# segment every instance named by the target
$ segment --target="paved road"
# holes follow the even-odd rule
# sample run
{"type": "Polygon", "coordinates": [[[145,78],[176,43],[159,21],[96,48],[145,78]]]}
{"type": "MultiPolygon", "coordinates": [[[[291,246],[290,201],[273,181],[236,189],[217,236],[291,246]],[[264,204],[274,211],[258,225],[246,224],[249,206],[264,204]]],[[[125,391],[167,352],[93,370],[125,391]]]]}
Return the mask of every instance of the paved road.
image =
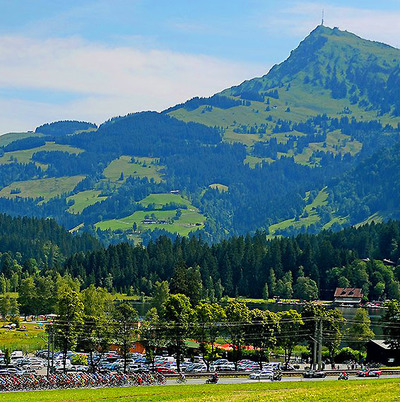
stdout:
{"type": "MultiPolygon", "coordinates": [[[[270,384],[271,380],[251,380],[247,377],[223,377],[225,378],[220,378],[219,383],[221,384],[244,383],[249,383],[266,382],[270,384]]],[[[283,377],[282,380],[284,382],[299,382],[322,381],[338,381],[337,376],[327,376],[326,378],[316,379],[305,379],[302,377],[283,377]]],[[[187,378],[187,384],[189,385],[204,384],[206,380],[205,378],[187,378]]],[[[379,378],[400,378],[400,375],[383,375],[379,378]]],[[[176,379],[167,379],[167,385],[177,385],[176,379]]],[[[367,378],[365,377],[350,376],[349,381],[359,380],[367,378]]]]}

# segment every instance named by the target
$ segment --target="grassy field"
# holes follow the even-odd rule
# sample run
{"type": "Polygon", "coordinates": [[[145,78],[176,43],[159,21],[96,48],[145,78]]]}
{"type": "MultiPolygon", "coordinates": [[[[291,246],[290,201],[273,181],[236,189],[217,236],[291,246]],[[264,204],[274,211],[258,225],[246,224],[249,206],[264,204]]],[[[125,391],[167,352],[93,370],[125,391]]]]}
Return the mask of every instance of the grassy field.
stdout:
{"type": "MultiPolygon", "coordinates": [[[[282,91],[281,99],[273,100],[271,104],[273,108],[266,113],[265,109],[266,105],[262,102],[252,102],[251,106],[240,106],[222,110],[214,107],[211,112],[202,113],[204,107],[200,107],[192,111],[181,109],[171,112],[173,116],[184,121],[193,121],[212,126],[218,124],[225,127],[224,140],[231,143],[238,142],[246,145],[249,153],[255,143],[261,141],[266,142],[272,137],[276,137],[279,143],[283,141],[284,133],[273,134],[273,129],[277,120],[290,120],[294,122],[304,121],[311,116],[321,113],[325,110],[329,110],[329,115],[340,116],[340,110],[348,106],[348,100],[332,100],[325,94],[317,94],[323,101],[321,106],[315,99],[315,93],[308,94],[298,89],[294,84],[290,91],[282,91]],[[272,116],[272,121],[268,123],[267,133],[262,135],[256,134],[240,134],[233,130],[243,125],[251,126],[265,124],[265,115],[272,116]],[[290,104],[291,113],[284,112],[290,104]]],[[[313,153],[317,151],[330,152],[334,154],[340,153],[344,154],[348,152],[353,155],[357,154],[363,146],[359,141],[351,141],[351,137],[337,130],[327,134],[326,143],[311,143],[300,155],[287,154],[283,156],[295,156],[295,161],[300,164],[313,165],[319,162],[311,160],[313,153]]],[[[264,159],[248,155],[244,162],[252,168],[264,159]]],[[[292,132],[285,135],[304,135],[296,132],[292,132]]],[[[362,116],[366,119],[371,119],[375,116],[362,116]]],[[[268,163],[274,160],[265,158],[268,163]]],[[[362,120],[361,116],[358,112],[358,117],[362,120]]]]}
{"type": "Polygon", "coordinates": [[[19,132],[17,133],[10,133],[4,134],[0,136],[0,147],[3,147],[15,141],[23,139],[30,137],[41,137],[44,135],[43,134],[31,132],[19,132]]]}
{"type": "Polygon", "coordinates": [[[163,210],[145,211],[137,211],[131,215],[120,219],[116,219],[108,220],[96,223],[96,228],[100,228],[102,230],[110,230],[115,231],[120,230],[124,231],[131,230],[135,222],[137,226],[137,229],[141,232],[146,230],[163,229],[172,233],[177,233],[183,236],[187,236],[192,231],[203,228],[204,226],[205,217],[196,210],[188,209],[181,209],[182,213],[179,219],[171,221],[175,216],[177,210],[161,211],[163,210]],[[143,223],[142,221],[146,219],[146,215],[149,217],[154,214],[154,218],[159,221],[167,221],[171,223],[143,223]]]}
{"type": "Polygon", "coordinates": [[[212,183],[214,184],[210,184],[209,187],[213,189],[216,189],[221,192],[225,192],[229,191],[229,187],[225,185],[217,183],[212,183]]]}
{"type": "Polygon", "coordinates": [[[107,199],[107,196],[99,196],[102,192],[99,190],[86,190],[88,191],[83,191],[69,197],[67,197],[67,201],[74,201],[73,205],[69,207],[67,211],[73,214],[80,214],[87,207],[103,201],[107,199]]]}
{"type": "MultiPolygon", "coordinates": [[[[22,324],[26,327],[26,331],[9,330],[4,328],[0,328],[0,348],[2,351],[6,347],[13,351],[16,350],[21,350],[24,352],[31,352],[39,350],[45,348],[47,344],[47,338],[43,326],[39,326],[35,324],[26,323],[28,324],[22,324]]],[[[1,327],[5,324],[4,322],[0,323],[1,327]]]]}
{"type": "MultiPolygon", "coordinates": [[[[47,142],[46,145],[30,149],[17,151],[7,152],[0,158],[0,164],[7,164],[15,162],[26,164],[30,162],[33,154],[40,151],[58,151],[67,152],[73,154],[78,154],[84,152],[82,149],[74,147],[68,145],[56,144],[53,142],[47,142]]],[[[36,165],[44,166],[46,165],[38,164],[36,165]]]]}
{"type": "Polygon", "coordinates": [[[79,182],[83,180],[86,176],[77,175],[79,176],[61,177],[14,182],[0,191],[0,197],[9,198],[15,198],[19,197],[24,198],[35,198],[44,197],[44,202],[59,195],[72,191],[79,182]]]}
{"type": "Polygon", "coordinates": [[[277,401],[294,402],[327,402],[360,401],[365,402],[380,401],[400,401],[400,379],[380,380],[365,380],[341,382],[334,382],[330,381],[322,382],[267,383],[215,385],[188,385],[160,387],[112,388],[85,390],[75,390],[16,393],[6,393],[0,394],[0,401],[20,402],[41,401],[61,402],[100,401],[111,400],[127,402],[139,401],[143,402],[164,401],[170,401],[193,402],[198,401],[233,402],[277,401]]]}
{"type": "Polygon", "coordinates": [[[380,212],[377,212],[375,213],[362,222],[354,226],[356,226],[357,227],[372,223],[373,222],[377,223],[381,223],[385,220],[385,216],[380,212]]]}
{"type": "Polygon", "coordinates": [[[131,233],[131,236],[135,236],[135,241],[139,239],[140,233],[147,230],[162,229],[172,233],[177,233],[182,236],[186,236],[192,231],[203,228],[206,218],[185,198],[179,194],[165,193],[160,193],[156,194],[151,194],[139,202],[147,209],[150,205],[151,210],[141,211],[137,211],[130,215],[119,219],[112,219],[96,223],[96,227],[102,230],[123,231],[132,231],[133,225],[136,224],[137,229],[136,233],[131,233]],[[181,213],[178,219],[174,219],[177,213],[177,209],[169,210],[161,210],[162,206],[173,203],[187,207],[180,209],[181,213]],[[152,223],[142,221],[151,219],[152,223]]]}
{"type": "Polygon", "coordinates": [[[189,208],[193,208],[189,200],[185,199],[181,195],[177,194],[167,193],[161,193],[157,194],[151,194],[139,202],[144,206],[147,207],[151,204],[154,204],[156,209],[160,209],[163,206],[170,203],[176,203],[174,204],[184,205],[189,208]]]}
{"type": "Polygon", "coordinates": [[[267,163],[273,163],[274,161],[274,160],[270,158],[266,158],[256,157],[251,155],[247,155],[244,161],[244,163],[249,165],[250,168],[256,168],[254,167],[258,164],[267,163]]]}
{"type": "Polygon", "coordinates": [[[321,151],[327,153],[329,152],[335,155],[340,154],[338,153],[344,154],[349,153],[353,156],[361,151],[362,145],[359,141],[351,140],[351,137],[340,132],[340,130],[336,130],[327,134],[326,141],[317,143],[310,143],[308,147],[305,147],[302,153],[295,155],[295,161],[300,164],[310,164],[310,159],[314,152],[321,151]]]}
{"type": "Polygon", "coordinates": [[[123,183],[128,177],[145,178],[149,180],[153,179],[156,183],[160,183],[162,180],[162,175],[160,171],[165,167],[158,164],[158,159],[154,158],[144,158],[134,157],[135,162],[131,163],[132,157],[130,156],[122,156],[119,158],[114,160],[107,166],[103,172],[104,176],[112,182],[115,183],[123,183]],[[119,180],[121,176],[123,172],[123,180],[119,180]]]}
{"type": "MultiPolygon", "coordinates": [[[[321,219],[317,213],[316,208],[319,206],[327,205],[328,201],[328,193],[326,192],[326,188],[323,188],[318,194],[313,201],[307,204],[304,209],[302,214],[298,218],[294,218],[286,220],[270,226],[269,229],[269,235],[273,237],[277,230],[283,230],[292,227],[299,229],[303,226],[307,227],[318,222],[321,219]]],[[[310,195],[308,192],[305,199],[307,203],[310,195]]]]}

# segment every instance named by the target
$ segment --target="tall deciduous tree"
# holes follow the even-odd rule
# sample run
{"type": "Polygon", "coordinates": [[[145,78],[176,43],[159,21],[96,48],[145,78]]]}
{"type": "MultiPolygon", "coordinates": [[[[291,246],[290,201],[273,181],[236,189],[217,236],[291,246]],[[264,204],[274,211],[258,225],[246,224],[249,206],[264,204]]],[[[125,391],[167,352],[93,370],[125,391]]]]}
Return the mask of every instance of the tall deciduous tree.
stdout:
{"type": "Polygon", "coordinates": [[[166,343],[165,336],[165,332],[162,328],[160,318],[155,307],[153,307],[147,312],[144,320],[140,324],[139,335],[140,333],[140,341],[145,348],[147,360],[151,363],[154,371],[155,360],[155,356],[158,348],[164,347],[166,343]]]}
{"type": "Polygon", "coordinates": [[[156,309],[158,313],[158,314],[161,318],[165,313],[165,305],[167,301],[170,296],[170,292],[168,283],[167,281],[163,281],[161,282],[157,281],[154,285],[153,292],[152,304],[156,309]]]}
{"type": "Polygon", "coordinates": [[[315,281],[307,277],[298,277],[296,283],[294,287],[294,297],[305,300],[314,300],[318,298],[318,287],[315,281]]]}
{"type": "Polygon", "coordinates": [[[128,303],[124,302],[116,306],[114,312],[113,316],[114,320],[114,338],[117,344],[120,348],[120,353],[124,361],[124,373],[126,373],[127,365],[127,359],[129,355],[130,350],[136,337],[136,326],[138,318],[138,312],[128,303]]]}
{"type": "Polygon", "coordinates": [[[84,309],[84,331],[81,332],[80,343],[82,349],[89,352],[89,360],[91,371],[96,373],[97,365],[93,358],[93,353],[96,352],[101,356],[108,351],[113,339],[112,315],[113,305],[112,295],[102,288],[97,288],[93,284],[81,292],[84,309]]]}
{"type": "Polygon", "coordinates": [[[250,311],[246,304],[242,302],[236,300],[231,302],[227,305],[225,309],[226,317],[226,332],[228,333],[230,340],[230,344],[233,350],[233,358],[236,371],[238,362],[241,356],[242,348],[244,344],[246,339],[246,335],[247,327],[249,323],[250,319],[250,311]]]}
{"type": "Polygon", "coordinates": [[[278,312],[279,322],[278,345],[284,348],[285,354],[285,362],[286,364],[290,362],[291,357],[294,347],[301,341],[300,331],[304,323],[301,314],[295,310],[292,309],[287,311],[278,312]]]}
{"type": "Polygon", "coordinates": [[[84,317],[83,312],[84,307],[79,293],[65,285],[60,291],[58,295],[57,306],[58,317],[54,324],[55,336],[56,343],[61,349],[63,353],[63,363],[64,373],[66,370],[66,359],[68,350],[75,348],[79,335],[82,330],[83,320],[84,317]]]}
{"type": "Polygon", "coordinates": [[[176,355],[177,368],[180,372],[180,365],[183,352],[185,346],[184,342],[185,338],[189,333],[190,325],[194,316],[189,298],[183,294],[176,294],[170,296],[165,305],[165,326],[167,333],[168,341],[175,351],[176,355]]]}
{"type": "Polygon", "coordinates": [[[276,343],[276,338],[279,328],[279,319],[277,314],[273,312],[258,309],[250,310],[250,325],[247,326],[247,330],[246,339],[247,343],[254,346],[260,367],[262,370],[262,364],[268,357],[268,352],[276,343]]]}
{"type": "Polygon", "coordinates": [[[328,350],[330,361],[333,362],[334,357],[342,341],[344,333],[343,329],[346,322],[346,320],[343,316],[343,313],[338,309],[327,309],[324,313],[324,319],[322,320],[323,326],[323,340],[324,346],[326,346],[328,350]]]}
{"type": "Polygon", "coordinates": [[[369,340],[373,338],[375,334],[371,329],[371,321],[368,315],[367,310],[360,308],[356,312],[352,319],[352,323],[348,331],[348,333],[351,343],[352,349],[365,350],[366,344],[369,340]]]}
{"type": "Polygon", "coordinates": [[[22,312],[26,315],[32,314],[36,314],[38,305],[37,306],[38,298],[37,291],[35,283],[33,277],[29,276],[29,277],[22,280],[20,285],[19,292],[18,300],[20,304],[22,312]]]}
{"type": "Polygon", "coordinates": [[[197,323],[195,334],[197,339],[200,343],[200,351],[207,366],[207,371],[209,370],[209,366],[211,361],[215,360],[216,356],[215,344],[217,337],[221,334],[226,315],[225,311],[222,306],[216,303],[200,303],[195,306],[196,323],[197,323]]]}
{"type": "Polygon", "coordinates": [[[4,295],[0,300],[0,312],[4,321],[6,320],[10,313],[10,308],[11,304],[10,301],[10,297],[7,293],[7,295],[4,295]]]}

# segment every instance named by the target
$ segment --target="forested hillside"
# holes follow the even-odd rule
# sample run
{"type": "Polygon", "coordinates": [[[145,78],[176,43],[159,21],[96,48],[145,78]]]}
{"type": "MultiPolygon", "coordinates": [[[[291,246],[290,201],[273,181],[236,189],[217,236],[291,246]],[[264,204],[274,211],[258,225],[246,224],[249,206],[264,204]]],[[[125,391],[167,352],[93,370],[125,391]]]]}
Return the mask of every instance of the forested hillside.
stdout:
{"type": "Polygon", "coordinates": [[[138,246],[134,247],[125,243],[85,254],[79,253],[68,259],[62,270],[62,274],[68,273],[81,278],[85,287],[91,285],[104,285],[107,277],[107,285],[120,291],[138,294],[142,292],[151,296],[157,281],[168,281],[172,292],[185,294],[192,298],[220,299],[224,295],[234,297],[239,295],[257,298],[278,296],[286,298],[294,297],[311,300],[320,296],[331,300],[336,287],[362,287],[366,297],[377,299],[383,297],[400,298],[400,268],[398,264],[400,256],[400,222],[390,222],[386,224],[367,225],[357,228],[349,228],[336,233],[326,232],[316,235],[301,234],[295,237],[268,240],[265,233],[259,232],[253,236],[235,237],[210,246],[202,240],[195,237],[179,238],[173,241],[163,235],[145,248],[138,246]],[[393,259],[392,265],[384,265],[383,259],[393,259]]]}
{"type": "MultiPolygon", "coordinates": [[[[23,217],[14,218],[4,214],[0,214],[0,254],[2,254],[1,261],[1,273],[8,277],[10,276],[14,264],[11,260],[15,259],[16,265],[25,263],[32,264],[41,269],[53,268],[57,265],[59,266],[64,262],[66,258],[78,252],[89,252],[94,250],[100,248],[100,243],[94,238],[87,234],[75,236],[68,232],[57,224],[54,220],[23,217]]],[[[22,274],[21,269],[18,274],[22,274]]]]}
{"type": "Polygon", "coordinates": [[[361,287],[368,299],[400,298],[400,221],[394,221],[349,228],[334,233],[326,231],[316,235],[300,234],[295,237],[269,239],[265,232],[258,231],[255,235],[238,236],[210,245],[200,237],[177,237],[174,241],[166,236],[160,236],[154,241],[150,240],[146,247],[124,243],[103,248],[97,240],[86,234],[80,236],[70,234],[51,220],[31,218],[14,218],[0,214],[0,292],[17,291],[22,293],[48,292],[60,278],[85,288],[91,285],[106,287],[109,291],[140,295],[152,295],[161,282],[167,281],[172,293],[184,293],[196,303],[201,299],[218,300],[224,297],[248,296],[255,298],[281,297],[286,298],[294,297],[308,300],[320,297],[330,300],[336,287],[361,287]]]}
{"type": "Polygon", "coordinates": [[[400,192],[395,190],[400,163],[397,157],[400,125],[400,92],[396,89],[400,68],[400,50],[375,42],[365,40],[345,31],[319,26],[306,37],[287,59],[262,77],[252,79],[208,98],[195,98],[161,113],[143,112],[113,118],[99,126],[87,122],[65,121],[43,124],[25,135],[9,134],[0,148],[0,210],[8,214],[52,218],[70,230],[90,233],[107,242],[127,241],[145,244],[163,234],[172,238],[201,233],[206,241],[212,243],[229,237],[264,231],[270,236],[316,233],[324,229],[338,230],[349,225],[400,217],[400,192]]]}

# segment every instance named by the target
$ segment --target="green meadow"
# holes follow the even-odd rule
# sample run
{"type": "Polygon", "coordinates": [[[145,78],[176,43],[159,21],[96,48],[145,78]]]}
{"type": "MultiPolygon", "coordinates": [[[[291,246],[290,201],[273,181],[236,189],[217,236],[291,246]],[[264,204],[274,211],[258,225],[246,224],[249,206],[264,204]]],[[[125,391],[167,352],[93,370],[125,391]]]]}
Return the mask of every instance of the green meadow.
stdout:
{"type": "MultiPolygon", "coordinates": [[[[282,221],[269,227],[269,236],[272,237],[280,230],[284,230],[290,228],[300,229],[302,226],[306,227],[310,226],[319,222],[321,218],[318,214],[317,209],[320,206],[324,206],[328,204],[328,199],[329,195],[326,187],[322,189],[312,201],[310,201],[310,192],[306,192],[305,202],[307,203],[303,210],[302,214],[296,217],[282,221]]],[[[346,220],[346,218],[340,217],[333,217],[333,219],[324,226],[324,229],[329,229],[335,222],[339,224],[343,224],[346,220]]]]}
{"type": "Polygon", "coordinates": [[[86,177],[82,175],[77,176],[57,177],[24,181],[20,181],[14,182],[0,190],[0,197],[9,198],[31,198],[36,199],[43,196],[43,201],[45,202],[55,197],[72,191],[76,186],[80,182],[86,177]]]}
{"type": "Polygon", "coordinates": [[[338,402],[351,401],[370,402],[374,401],[385,402],[400,400],[400,379],[381,379],[373,380],[362,380],[341,382],[337,381],[313,381],[272,383],[268,382],[234,384],[154,386],[147,387],[86,389],[53,391],[0,393],[0,401],[15,402],[41,402],[49,401],[53,402],[114,401],[129,402],[138,401],[142,402],[169,401],[194,402],[200,401],[229,402],[283,401],[288,402],[338,402]]]}
{"type": "Polygon", "coordinates": [[[133,235],[137,235],[135,241],[139,239],[140,233],[147,230],[163,229],[171,233],[176,233],[182,236],[186,236],[192,231],[203,228],[206,218],[190,202],[190,201],[179,194],[167,193],[159,193],[155,194],[151,194],[144,198],[139,203],[146,208],[151,208],[150,210],[142,211],[137,211],[130,215],[125,217],[98,222],[95,226],[101,230],[122,231],[129,231],[133,235]],[[187,208],[176,208],[171,210],[162,210],[163,206],[168,204],[174,204],[183,206],[187,208]],[[136,226],[136,233],[132,233],[134,223],[136,226]],[[180,213],[176,213],[179,209],[180,213]]]}
{"type": "MultiPolygon", "coordinates": [[[[58,151],[67,152],[73,154],[78,154],[84,152],[82,149],[74,147],[68,145],[56,144],[53,142],[46,142],[46,145],[30,149],[7,152],[0,158],[0,164],[7,164],[15,162],[26,164],[32,161],[32,155],[37,152],[44,151],[58,151]]],[[[46,165],[39,164],[36,165],[45,166],[46,165]]]]}
{"type": "Polygon", "coordinates": [[[4,134],[0,136],[0,147],[4,147],[9,144],[15,141],[31,137],[41,137],[44,135],[43,134],[31,132],[18,132],[16,133],[10,133],[4,134]]]}
{"type": "Polygon", "coordinates": [[[123,183],[129,177],[153,179],[156,183],[160,183],[162,180],[162,175],[161,170],[165,167],[158,164],[158,158],[145,158],[126,156],[126,155],[114,160],[104,169],[103,174],[107,179],[114,183],[123,183]],[[121,172],[123,176],[121,180],[121,172]]]}
{"type": "Polygon", "coordinates": [[[214,183],[209,185],[209,187],[212,189],[216,189],[221,192],[225,192],[229,191],[229,187],[225,185],[217,183],[214,183]]]}
{"type": "Polygon", "coordinates": [[[73,214],[80,214],[87,207],[103,201],[107,199],[107,196],[100,196],[101,192],[100,190],[88,190],[77,193],[71,196],[67,197],[67,202],[73,201],[74,203],[66,210],[73,214]]]}
{"type": "Polygon", "coordinates": [[[204,226],[205,217],[196,210],[194,209],[181,209],[182,215],[175,221],[176,210],[164,210],[142,211],[138,211],[124,218],[108,220],[96,223],[95,227],[104,230],[118,231],[120,230],[125,231],[132,230],[134,222],[136,223],[137,231],[141,232],[146,230],[163,229],[172,233],[177,233],[182,236],[186,236],[192,231],[203,228],[204,226]],[[148,219],[152,219],[155,221],[164,221],[167,223],[144,223],[144,221],[148,219]]]}
{"type": "MultiPolygon", "coordinates": [[[[0,349],[8,348],[12,351],[17,350],[21,350],[28,353],[37,351],[46,347],[47,345],[47,336],[44,330],[44,326],[40,326],[36,324],[24,323],[24,330],[11,330],[4,328],[0,328],[0,349]]],[[[6,322],[1,322],[0,325],[3,326],[6,322]]]]}
{"type": "Polygon", "coordinates": [[[171,203],[180,204],[178,205],[183,205],[189,208],[193,208],[191,205],[190,201],[184,198],[180,194],[164,193],[157,194],[151,194],[139,202],[144,206],[147,207],[151,204],[154,204],[156,209],[161,208],[165,205],[171,203]]]}

